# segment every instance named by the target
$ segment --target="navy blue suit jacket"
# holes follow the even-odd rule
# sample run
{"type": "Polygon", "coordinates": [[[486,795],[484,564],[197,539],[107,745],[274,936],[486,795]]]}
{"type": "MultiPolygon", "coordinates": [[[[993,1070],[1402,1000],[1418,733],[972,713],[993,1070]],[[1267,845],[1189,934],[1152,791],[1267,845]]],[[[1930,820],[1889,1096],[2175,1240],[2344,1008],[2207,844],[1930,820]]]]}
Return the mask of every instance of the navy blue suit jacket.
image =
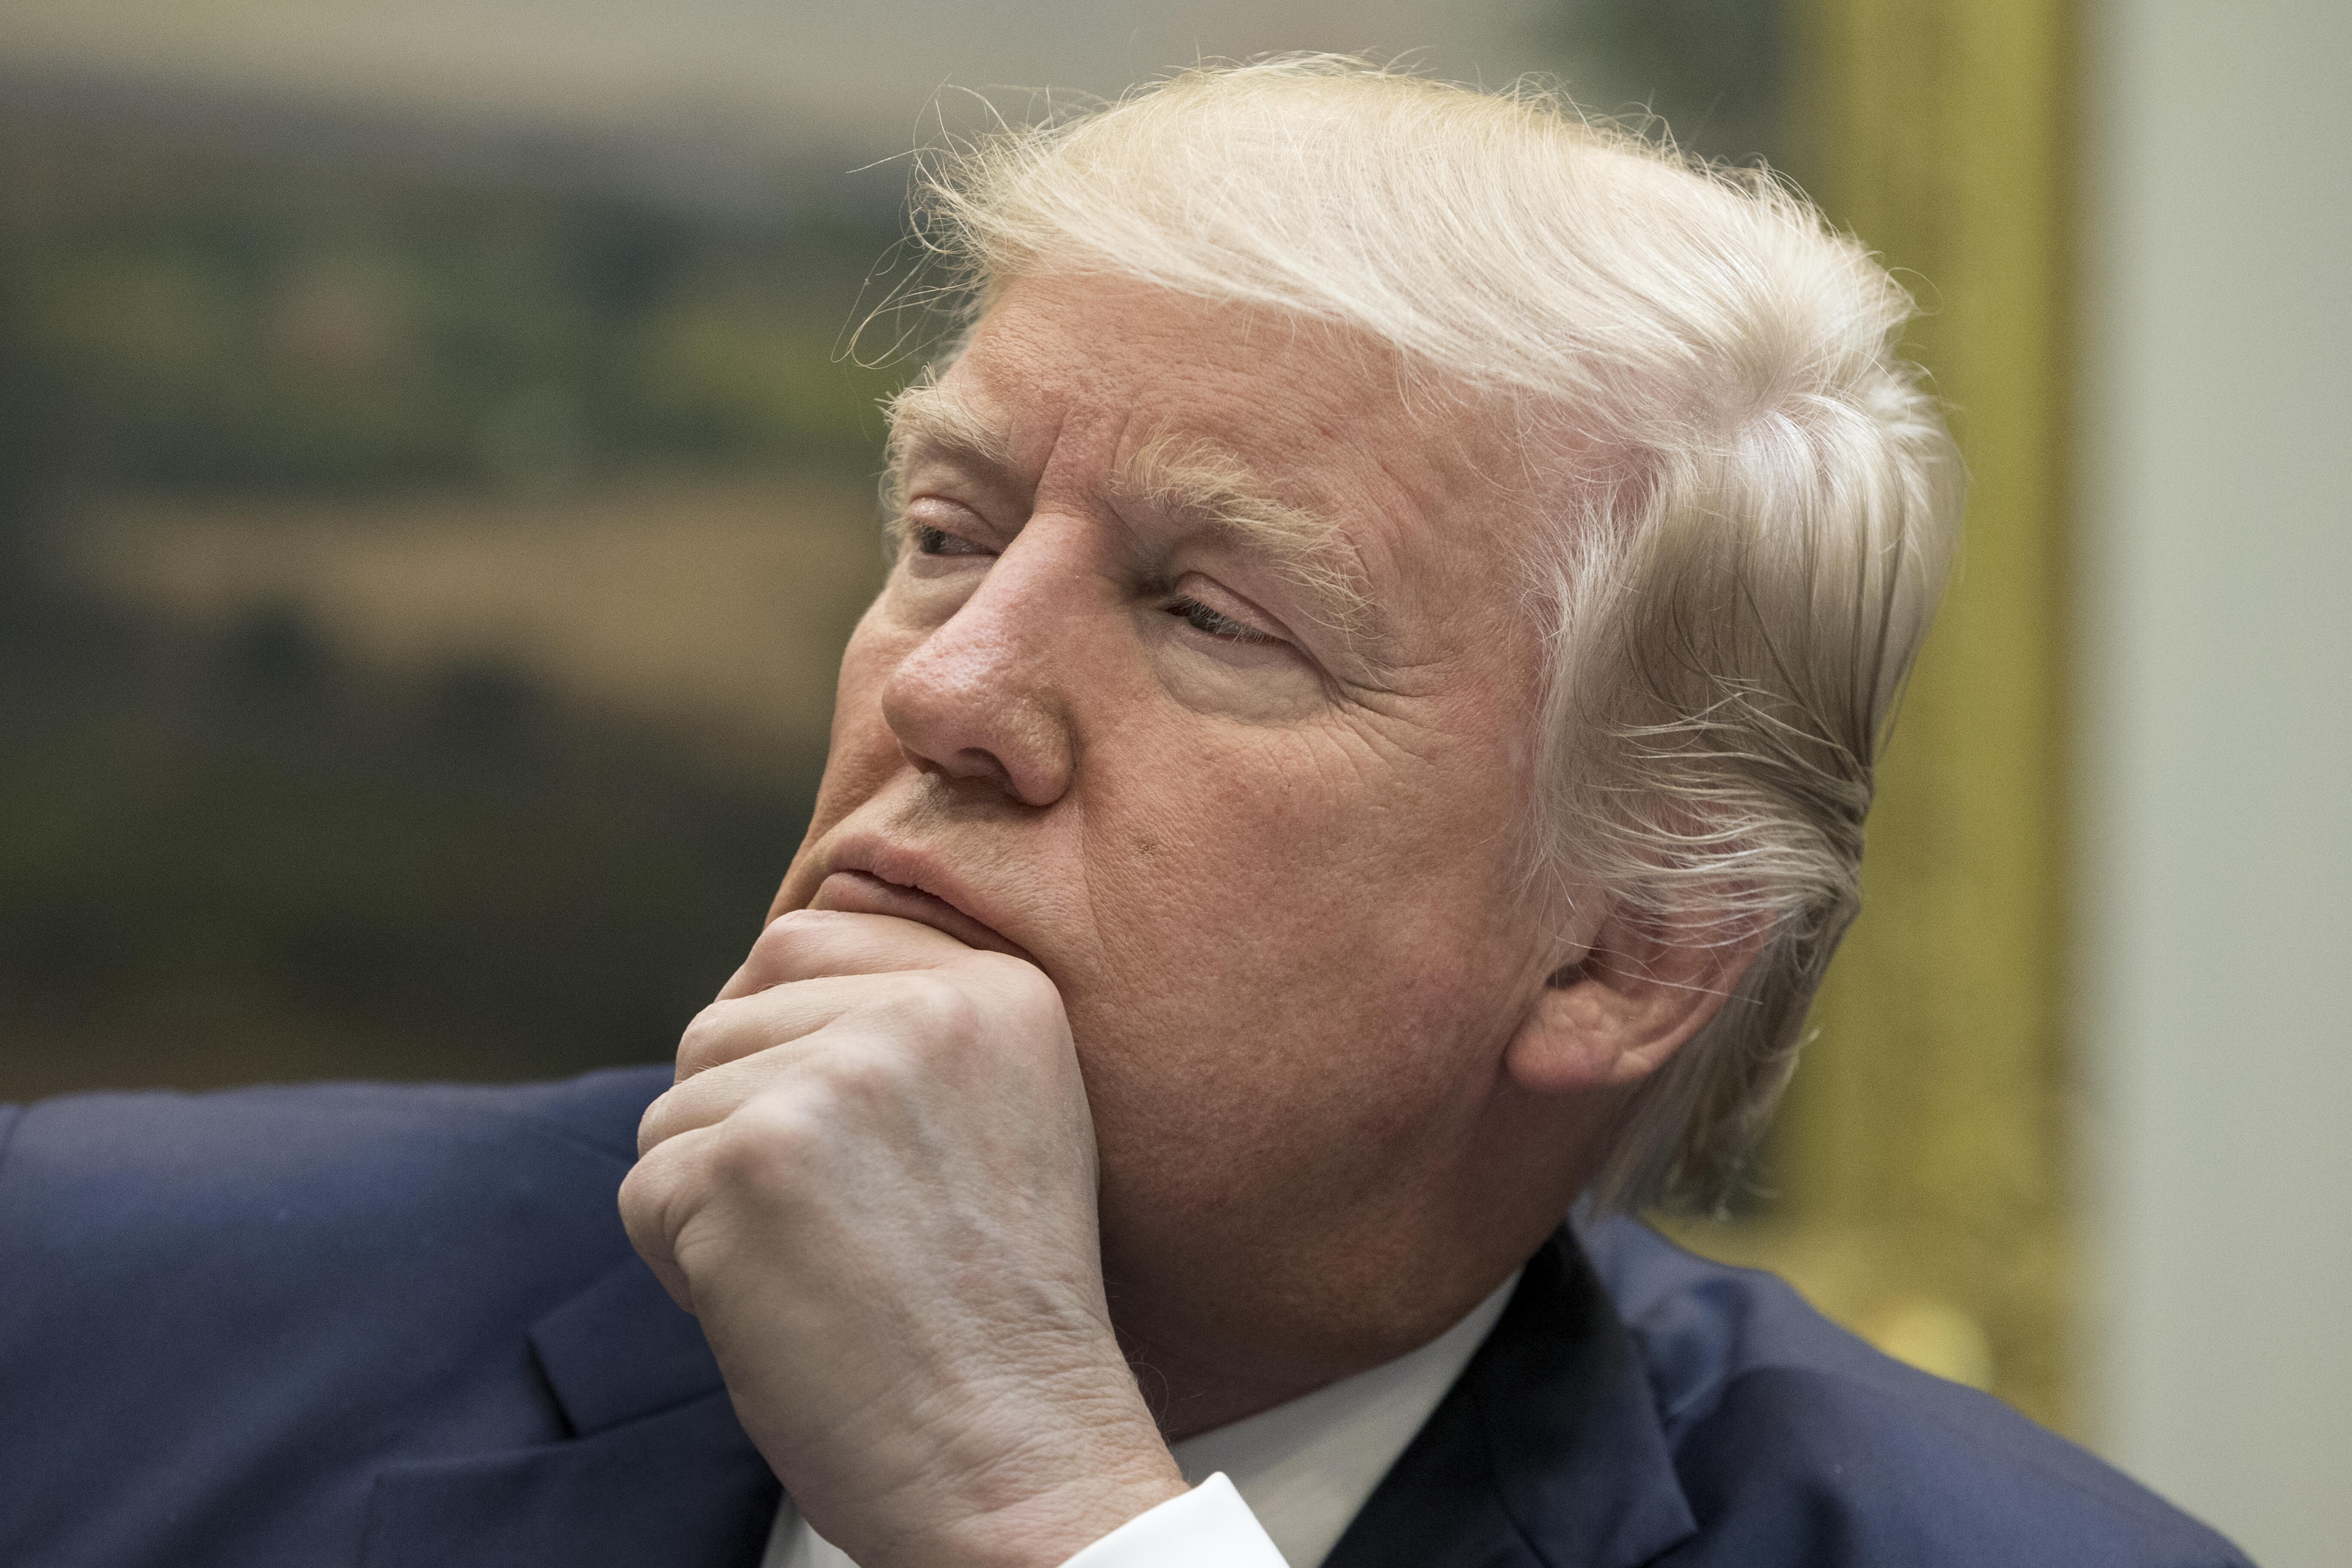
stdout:
{"type": "MultiPolygon", "coordinates": [[[[745,1565],[756,1563],[780,1490],[739,1426],[697,1323],[672,1305],[627,1245],[614,1207],[642,1107],[669,1081],[664,1068],[517,1089],[341,1086],[68,1099],[0,1111],[0,1563],[178,1568],[745,1565]]],[[[1825,1322],[1770,1277],[1706,1264],[1624,1220],[1559,1234],[1533,1259],[1497,1328],[1334,1551],[1332,1568],[1588,1568],[1898,1564],[2190,1565],[2242,1563],[2229,1544],[2110,1469],[1987,1397],[1904,1368],[1825,1322]]]]}

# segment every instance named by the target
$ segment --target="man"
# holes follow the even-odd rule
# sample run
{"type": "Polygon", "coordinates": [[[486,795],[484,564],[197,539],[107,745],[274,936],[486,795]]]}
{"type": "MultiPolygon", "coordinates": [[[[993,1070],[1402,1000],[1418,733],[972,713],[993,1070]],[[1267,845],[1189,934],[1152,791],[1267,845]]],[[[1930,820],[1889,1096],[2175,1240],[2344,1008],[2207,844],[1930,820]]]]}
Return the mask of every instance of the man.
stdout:
{"type": "Polygon", "coordinates": [[[1682,1257],[1632,1222],[1565,1214],[1721,1191],[1786,1076],[1805,1004],[1851,910],[1874,745],[1940,585],[1957,518],[1958,469],[1930,403],[1888,350],[1908,304],[1878,268],[1769,183],[1712,176],[1527,105],[1322,60],[1195,73],[1101,115],[992,142],[944,171],[927,210],[974,304],[957,350],[893,407],[894,571],[845,654],[831,759],[813,824],[749,960],[680,1043],[675,1085],[626,1074],[523,1091],[324,1089],[37,1107],[14,1121],[0,1206],[14,1275],[0,1345],[14,1451],[0,1501],[9,1561],[984,1564],[2237,1562],[2227,1544],[1992,1402],[1895,1367],[1814,1319],[1777,1286],[1682,1257]],[[604,1217],[615,1184],[635,1262],[604,1217]]]}

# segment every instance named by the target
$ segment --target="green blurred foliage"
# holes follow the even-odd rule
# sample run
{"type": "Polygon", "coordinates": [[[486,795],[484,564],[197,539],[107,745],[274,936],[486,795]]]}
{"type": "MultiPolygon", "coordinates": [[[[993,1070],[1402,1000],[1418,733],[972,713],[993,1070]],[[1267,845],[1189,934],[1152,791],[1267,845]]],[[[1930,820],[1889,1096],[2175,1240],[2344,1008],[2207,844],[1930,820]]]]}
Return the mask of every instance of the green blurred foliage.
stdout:
{"type": "Polygon", "coordinates": [[[549,486],[655,463],[872,464],[883,426],[874,405],[904,379],[904,367],[865,367],[843,351],[866,273],[897,237],[893,214],[792,210],[758,222],[698,221],[632,201],[206,153],[151,140],[0,121],[9,285],[25,349],[61,372],[79,424],[75,478],[98,483],[183,489],[376,488],[428,482],[549,486]]]}
{"type": "MultiPolygon", "coordinates": [[[[561,494],[632,470],[778,468],[866,478],[879,466],[882,399],[910,365],[864,366],[844,351],[856,318],[902,281],[907,252],[890,175],[856,184],[799,170],[760,215],[719,216],[553,176],[533,182],[408,161],[354,123],[230,144],[124,104],[71,119],[0,102],[0,1100],[79,1086],[333,1075],[523,1077],[661,1056],[739,957],[799,836],[822,757],[787,759],[752,782],[697,768],[676,739],[563,706],[508,670],[458,665],[420,690],[341,663],[331,634],[283,605],[213,634],[152,625],[48,569],[85,497],[118,492],[347,495],[417,489],[561,494]]],[[[1648,103],[1698,151],[1739,159],[1778,140],[1778,0],[1591,0],[1542,12],[1570,89],[1596,109],[1648,103]]]]}
{"type": "Polygon", "coordinates": [[[157,632],[97,605],[16,601],[0,654],[0,995],[21,1026],[0,1031],[0,1096],[95,1083],[350,1074],[523,1077],[660,1057],[740,959],[803,825],[819,759],[784,785],[730,784],[677,765],[659,740],[553,707],[522,681],[494,668],[455,667],[425,691],[390,689],[337,664],[318,633],[289,609],[266,608],[216,637],[157,632]],[[33,1016],[47,1020],[88,1062],[35,1059],[58,1044],[21,1028],[33,1016]],[[215,1014],[200,1041],[170,1015],[193,996],[215,1014]],[[336,1053],[352,1029],[394,1042],[362,1062],[336,1053]],[[316,1039],[273,1040],[292,1018],[316,1039]]]}
{"type": "Polygon", "coordinates": [[[158,626],[58,571],[84,499],[110,493],[314,494],[329,514],[341,496],[412,489],[559,493],[634,469],[776,468],[866,478],[878,466],[884,398],[908,368],[861,366],[840,351],[875,264],[899,235],[894,209],[801,200],[758,220],[697,217],[617,197],[246,154],[119,127],[37,123],[0,112],[0,1100],[80,1087],[338,1076],[520,1078],[667,1056],[682,1026],[740,959],[803,827],[822,756],[790,757],[737,775],[696,764],[676,737],[561,704],[509,670],[458,663],[420,686],[352,668],[294,607],[262,605],[226,631],[158,626]]]}

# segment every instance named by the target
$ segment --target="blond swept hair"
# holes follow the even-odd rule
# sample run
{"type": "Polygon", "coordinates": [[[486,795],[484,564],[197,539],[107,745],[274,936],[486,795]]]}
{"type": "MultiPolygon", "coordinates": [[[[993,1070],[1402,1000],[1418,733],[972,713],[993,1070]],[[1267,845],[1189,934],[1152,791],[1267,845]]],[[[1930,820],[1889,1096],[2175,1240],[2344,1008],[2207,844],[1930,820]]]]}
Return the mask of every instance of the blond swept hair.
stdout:
{"type": "Polygon", "coordinates": [[[1528,883],[1553,908],[1591,888],[1683,941],[1763,943],[1716,1018],[1643,1085],[1593,1190],[1604,1205],[1718,1204],[1730,1191],[1794,1063],[1808,1003],[1853,913],[1874,759],[1955,550],[1963,475],[1934,400],[1895,347],[1913,302],[1861,246],[1766,173],[1706,167],[1528,89],[1489,95],[1337,57],[1313,55],[1189,71],[1104,108],[1057,116],[956,148],[929,165],[918,207],[926,240],[955,267],[974,321],[1014,279],[1035,273],[1101,272],[1352,329],[1392,346],[1430,388],[1509,421],[1535,497],[1520,586],[1549,634],[1528,883]]]}

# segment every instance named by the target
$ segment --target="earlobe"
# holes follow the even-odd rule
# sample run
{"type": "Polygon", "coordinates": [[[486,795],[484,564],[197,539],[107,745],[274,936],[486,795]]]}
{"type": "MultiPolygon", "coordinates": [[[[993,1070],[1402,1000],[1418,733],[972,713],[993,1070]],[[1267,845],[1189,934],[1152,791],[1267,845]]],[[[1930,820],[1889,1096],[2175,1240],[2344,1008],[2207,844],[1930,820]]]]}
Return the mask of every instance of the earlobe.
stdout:
{"type": "Polygon", "coordinates": [[[1514,1083],[1537,1093],[1562,1094],[1631,1086],[1654,1071],[1714,1016],[1732,994],[1762,944],[1761,929],[1727,940],[1696,941],[1621,915],[1612,915],[1587,952],[1552,970],[1506,1051],[1504,1065],[1514,1083]]]}

